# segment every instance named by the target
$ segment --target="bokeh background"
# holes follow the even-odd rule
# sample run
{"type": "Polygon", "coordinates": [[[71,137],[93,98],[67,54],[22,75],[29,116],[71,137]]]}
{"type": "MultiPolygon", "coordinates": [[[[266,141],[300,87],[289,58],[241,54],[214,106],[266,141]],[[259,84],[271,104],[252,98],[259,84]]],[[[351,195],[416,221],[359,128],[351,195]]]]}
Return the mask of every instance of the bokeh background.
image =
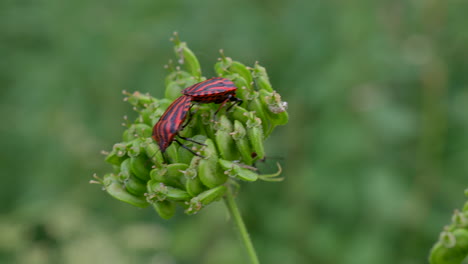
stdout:
{"type": "MultiPolygon", "coordinates": [[[[93,173],[102,174],[110,170],[100,153],[122,139],[122,116],[132,112],[131,107],[122,101],[122,90],[148,92],[157,97],[164,96],[164,64],[173,57],[172,44],[168,39],[175,30],[198,56],[206,77],[214,76],[213,66],[222,47],[228,56],[250,65],[257,61],[267,68],[274,87],[289,104],[290,124],[277,128],[267,142],[268,156],[281,158],[286,179],[283,183],[258,182],[242,185],[238,200],[262,263],[425,263],[430,249],[455,208],[461,208],[466,198],[462,193],[468,185],[468,2],[459,0],[361,1],[284,1],[248,0],[226,1],[203,0],[75,1],[52,0],[24,1],[5,0],[0,2],[0,98],[1,106],[0,263],[161,263],[246,263],[245,255],[222,202],[212,205],[193,217],[180,212],[170,221],[161,220],[152,209],[139,209],[112,199],[96,185],[88,184],[93,173]]],[[[272,158],[269,165],[274,169],[276,160],[272,158]]]]}

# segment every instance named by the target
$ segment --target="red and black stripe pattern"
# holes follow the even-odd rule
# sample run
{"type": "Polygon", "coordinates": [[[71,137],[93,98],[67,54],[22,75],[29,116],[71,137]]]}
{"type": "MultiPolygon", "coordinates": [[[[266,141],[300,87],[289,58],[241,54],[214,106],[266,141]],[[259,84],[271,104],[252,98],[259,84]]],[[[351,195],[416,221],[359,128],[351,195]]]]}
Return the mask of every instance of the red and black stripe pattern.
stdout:
{"type": "Polygon", "coordinates": [[[152,138],[158,143],[160,149],[163,153],[172,142],[179,131],[183,128],[183,124],[185,120],[190,109],[191,102],[191,98],[187,96],[181,96],[174,101],[166,110],[164,114],[163,114],[153,128],[152,138]]]}
{"type": "MultiPolygon", "coordinates": [[[[217,112],[226,102],[231,101],[241,103],[241,99],[235,97],[237,88],[233,82],[228,79],[219,77],[215,77],[199,83],[198,83],[186,88],[182,91],[183,95],[175,100],[166,110],[164,114],[160,118],[153,128],[152,138],[158,143],[160,149],[163,154],[173,141],[175,141],[188,150],[197,155],[188,148],[175,139],[179,132],[183,129],[185,120],[190,109],[191,102],[210,103],[220,103],[221,105],[217,112]]],[[[202,145],[202,144],[180,136],[180,138],[202,145]]]]}
{"type": "Polygon", "coordinates": [[[204,103],[224,103],[227,101],[237,101],[241,100],[235,97],[237,88],[234,83],[230,80],[225,78],[219,77],[215,77],[205,81],[195,84],[181,91],[186,96],[191,96],[192,101],[204,103]]]}

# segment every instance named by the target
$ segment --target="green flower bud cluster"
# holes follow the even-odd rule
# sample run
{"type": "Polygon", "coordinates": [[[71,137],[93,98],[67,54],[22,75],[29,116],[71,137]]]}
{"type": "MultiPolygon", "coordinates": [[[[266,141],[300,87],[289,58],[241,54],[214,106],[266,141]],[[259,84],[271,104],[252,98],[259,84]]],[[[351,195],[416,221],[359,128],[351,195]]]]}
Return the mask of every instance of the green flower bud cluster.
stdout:
{"type": "MultiPolygon", "coordinates": [[[[439,237],[438,241],[431,250],[429,260],[431,264],[460,264],[468,255],[468,202],[466,202],[462,211],[456,210],[455,211],[452,217],[452,223],[444,228],[439,237]]],[[[468,196],[468,188],[465,192],[465,195],[468,196]]]]}
{"type": "Polygon", "coordinates": [[[181,42],[175,34],[174,39],[177,67],[171,60],[167,67],[170,71],[165,81],[165,99],[157,99],[147,94],[124,92],[126,101],[132,105],[139,115],[133,123],[126,122],[127,129],[123,132],[123,141],[114,145],[113,150],[106,154],[106,161],[114,166],[114,171],[92,182],[101,183],[109,194],[119,200],[140,207],[152,206],[162,218],[169,219],[174,215],[177,205],[182,206],[187,214],[194,214],[207,205],[223,197],[229,184],[234,184],[238,180],[250,182],[258,180],[279,181],[280,167],[277,173],[266,175],[259,174],[254,164],[265,157],[264,142],[276,126],[286,124],[288,120],[287,105],[272,88],[265,69],[257,63],[251,68],[226,56],[221,52],[222,56],[215,65],[215,70],[218,75],[233,81],[238,88],[236,96],[244,101],[241,105],[230,106],[230,101],[215,115],[220,106],[214,103],[202,104],[194,104],[190,111],[186,126],[178,134],[204,144],[200,145],[184,140],[184,144],[200,156],[196,156],[177,144],[171,144],[163,155],[152,138],[152,128],[173,100],[182,96],[181,92],[184,88],[204,80],[198,59],[185,42],[181,42]]]}

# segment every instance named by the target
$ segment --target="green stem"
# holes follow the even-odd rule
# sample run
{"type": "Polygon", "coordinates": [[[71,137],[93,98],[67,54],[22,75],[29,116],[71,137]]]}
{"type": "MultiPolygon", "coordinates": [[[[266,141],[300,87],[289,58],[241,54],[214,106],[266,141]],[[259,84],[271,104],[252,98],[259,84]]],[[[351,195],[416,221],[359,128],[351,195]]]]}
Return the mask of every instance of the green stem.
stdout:
{"type": "Polygon", "coordinates": [[[259,264],[259,261],[251,240],[241,216],[240,212],[234,199],[232,192],[229,187],[224,200],[226,205],[235,223],[240,236],[243,243],[248,253],[250,260],[252,264],[259,264]]]}

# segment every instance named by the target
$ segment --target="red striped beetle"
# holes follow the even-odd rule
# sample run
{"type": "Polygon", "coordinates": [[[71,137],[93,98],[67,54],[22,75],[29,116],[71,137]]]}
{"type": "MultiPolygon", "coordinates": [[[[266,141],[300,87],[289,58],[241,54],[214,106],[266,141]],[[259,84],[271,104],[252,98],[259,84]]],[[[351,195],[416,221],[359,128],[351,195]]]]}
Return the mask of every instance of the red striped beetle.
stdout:
{"type": "Polygon", "coordinates": [[[236,97],[235,97],[237,88],[234,83],[230,80],[225,78],[219,77],[215,77],[193,85],[182,90],[182,94],[191,97],[191,100],[195,102],[208,103],[221,103],[220,108],[216,112],[228,101],[233,101],[233,102],[241,104],[242,100],[236,97]]]}
{"type": "Polygon", "coordinates": [[[195,155],[200,156],[184,145],[175,138],[175,136],[201,145],[205,145],[177,134],[185,127],[184,122],[190,109],[191,105],[191,98],[187,96],[181,96],[174,101],[166,110],[157,123],[153,126],[152,138],[157,142],[162,153],[166,152],[165,151],[173,141],[177,142],[180,146],[186,149],[195,155]]]}

